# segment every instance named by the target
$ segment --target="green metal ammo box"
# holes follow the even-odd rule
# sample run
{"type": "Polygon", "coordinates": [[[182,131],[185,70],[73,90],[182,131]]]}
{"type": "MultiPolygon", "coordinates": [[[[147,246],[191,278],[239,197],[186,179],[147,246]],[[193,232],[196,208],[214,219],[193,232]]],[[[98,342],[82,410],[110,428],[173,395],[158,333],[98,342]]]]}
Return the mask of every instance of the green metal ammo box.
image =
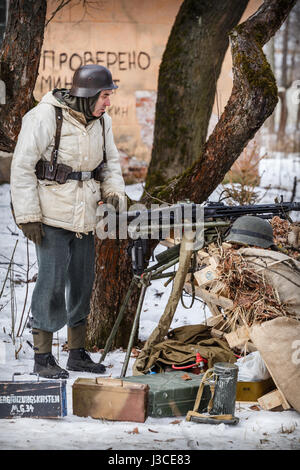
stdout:
{"type": "MultiPolygon", "coordinates": [[[[198,375],[185,371],[168,372],[127,377],[122,378],[122,380],[145,384],[149,385],[148,406],[147,415],[154,417],[162,417],[181,416],[185,415],[188,411],[193,409],[196,397],[203,374],[198,375]],[[187,374],[192,379],[186,380],[181,378],[187,374]]],[[[209,386],[205,384],[199,408],[199,412],[206,412],[211,395],[209,386]]]]}

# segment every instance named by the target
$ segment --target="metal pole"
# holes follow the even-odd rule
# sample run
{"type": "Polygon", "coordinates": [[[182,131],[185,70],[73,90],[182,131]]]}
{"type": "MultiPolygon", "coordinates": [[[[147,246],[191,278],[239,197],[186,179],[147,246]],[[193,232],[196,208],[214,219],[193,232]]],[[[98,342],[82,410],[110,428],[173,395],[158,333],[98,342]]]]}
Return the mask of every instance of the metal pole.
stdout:
{"type": "MultiPolygon", "coordinates": [[[[104,350],[100,358],[99,362],[101,363],[105,358],[110,348],[124,315],[125,309],[126,308],[131,295],[132,290],[135,283],[139,283],[140,279],[144,287],[144,282],[147,282],[147,287],[149,284],[148,278],[149,274],[148,273],[144,276],[134,276],[131,281],[129,288],[123,303],[120,309],[118,316],[110,334],[106,342],[104,350]],[[147,275],[147,281],[145,277],[147,275]]],[[[178,262],[178,258],[175,259],[165,265],[158,268],[157,265],[148,268],[149,271],[154,271],[156,276],[164,271],[178,262]]],[[[141,311],[142,303],[140,306],[141,292],[138,306],[136,316],[140,308],[141,311]]],[[[145,273],[148,271],[146,269],[145,273]]],[[[143,296],[144,299],[145,292],[143,296]]]]}
{"type": "Polygon", "coordinates": [[[132,348],[137,328],[138,328],[141,311],[146,291],[146,290],[150,283],[148,277],[147,279],[143,278],[142,281],[142,287],[140,295],[137,309],[129,340],[127,349],[120,377],[125,377],[132,348]]]}
{"type": "MultiPolygon", "coordinates": [[[[129,344],[133,342],[141,311],[146,289],[150,283],[150,276],[157,276],[162,275],[162,272],[172,266],[178,262],[179,258],[178,257],[163,266],[158,263],[144,271],[144,276],[134,276],[131,281],[129,288],[123,303],[120,309],[118,316],[110,334],[106,342],[104,350],[100,358],[99,362],[101,363],[105,358],[110,348],[124,315],[125,309],[126,308],[131,295],[132,290],[135,283],[142,282],[142,288],[131,334],[129,341],[129,344]],[[154,271],[153,275],[150,271],[154,271]]],[[[128,352],[129,347],[128,345],[127,353],[123,367],[122,372],[125,371],[123,376],[125,376],[130,354],[133,345],[131,344],[129,353],[128,352]]]]}
{"type": "Polygon", "coordinates": [[[165,264],[166,263],[158,263],[155,265],[145,270],[144,273],[155,271],[155,275],[156,274],[165,270],[174,265],[179,261],[179,257],[176,257],[176,258],[169,262],[165,264]]]}
{"type": "Polygon", "coordinates": [[[102,362],[105,358],[111,346],[113,340],[116,334],[124,315],[125,309],[126,308],[133,288],[135,283],[137,282],[137,278],[133,277],[130,284],[128,291],[120,309],[118,316],[110,334],[106,342],[104,350],[100,358],[99,362],[102,362]]]}

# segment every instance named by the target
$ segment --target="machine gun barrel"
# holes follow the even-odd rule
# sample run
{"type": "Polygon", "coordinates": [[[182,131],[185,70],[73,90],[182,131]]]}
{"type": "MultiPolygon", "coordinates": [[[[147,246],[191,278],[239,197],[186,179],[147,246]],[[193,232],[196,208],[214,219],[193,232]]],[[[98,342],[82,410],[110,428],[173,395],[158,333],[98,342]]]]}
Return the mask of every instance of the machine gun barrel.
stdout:
{"type": "Polygon", "coordinates": [[[233,219],[241,216],[242,215],[256,215],[260,216],[262,215],[266,218],[271,218],[275,215],[279,215],[283,218],[286,218],[287,213],[291,211],[300,211],[300,202],[294,202],[291,203],[287,202],[280,202],[282,203],[266,204],[249,205],[231,206],[226,206],[222,204],[216,203],[217,204],[211,203],[204,207],[204,218],[229,218],[233,219]]]}
{"type": "Polygon", "coordinates": [[[204,220],[207,219],[227,218],[232,220],[243,215],[253,215],[264,216],[264,218],[271,218],[275,215],[279,215],[283,218],[286,218],[288,212],[293,211],[300,211],[300,202],[283,202],[271,204],[243,205],[231,206],[216,202],[208,202],[206,205],[202,206],[192,203],[186,204],[179,204],[165,208],[152,210],[126,212],[127,221],[132,221],[139,216],[142,216],[144,221],[148,220],[150,226],[153,219],[153,215],[156,214],[156,220],[160,224],[165,223],[164,215],[168,213],[168,219],[172,225],[176,222],[176,218],[174,215],[174,211],[180,207],[183,218],[184,216],[184,211],[188,208],[192,215],[192,222],[196,224],[197,208],[201,207],[204,211],[204,220]]]}

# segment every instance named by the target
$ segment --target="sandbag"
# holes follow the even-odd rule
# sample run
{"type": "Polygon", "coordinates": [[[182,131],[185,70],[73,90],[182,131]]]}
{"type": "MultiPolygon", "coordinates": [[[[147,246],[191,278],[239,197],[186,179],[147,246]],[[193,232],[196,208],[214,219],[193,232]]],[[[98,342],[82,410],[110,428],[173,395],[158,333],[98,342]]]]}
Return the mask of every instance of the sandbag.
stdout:
{"type": "Polygon", "coordinates": [[[295,313],[300,319],[300,262],[288,256],[283,253],[272,250],[266,250],[258,248],[241,248],[238,251],[254,270],[264,275],[267,281],[278,293],[280,301],[286,305],[286,310],[291,313],[295,313]]]}
{"type": "Polygon", "coordinates": [[[260,353],[276,385],[281,391],[291,406],[300,413],[300,395],[299,391],[300,387],[300,321],[294,319],[283,317],[277,318],[252,327],[250,331],[250,337],[256,347],[260,353]]]}

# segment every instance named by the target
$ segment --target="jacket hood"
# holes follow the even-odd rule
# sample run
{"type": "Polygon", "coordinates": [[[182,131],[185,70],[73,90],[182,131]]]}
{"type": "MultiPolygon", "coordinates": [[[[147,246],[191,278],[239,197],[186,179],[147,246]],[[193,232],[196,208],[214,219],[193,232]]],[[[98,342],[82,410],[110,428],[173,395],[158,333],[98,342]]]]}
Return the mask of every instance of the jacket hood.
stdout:
{"type": "Polygon", "coordinates": [[[81,98],[69,96],[68,90],[64,89],[55,89],[45,94],[40,103],[45,103],[60,107],[64,109],[68,109],[70,111],[75,112],[75,118],[82,122],[86,125],[93,121],[99,120],[99,117],[93,116],[92,111],[95,104],[98,98],[98,94],[94,97],[88,98],[81,98]]]}
{"type": "Polygon", "coordinates": [[[50,91],[44,95],[41,100],[39,104],[50,104],[54,106],[60,107],[66,109],[69,107],[64,103],[55,98],[52,91],[50,91]]]}

